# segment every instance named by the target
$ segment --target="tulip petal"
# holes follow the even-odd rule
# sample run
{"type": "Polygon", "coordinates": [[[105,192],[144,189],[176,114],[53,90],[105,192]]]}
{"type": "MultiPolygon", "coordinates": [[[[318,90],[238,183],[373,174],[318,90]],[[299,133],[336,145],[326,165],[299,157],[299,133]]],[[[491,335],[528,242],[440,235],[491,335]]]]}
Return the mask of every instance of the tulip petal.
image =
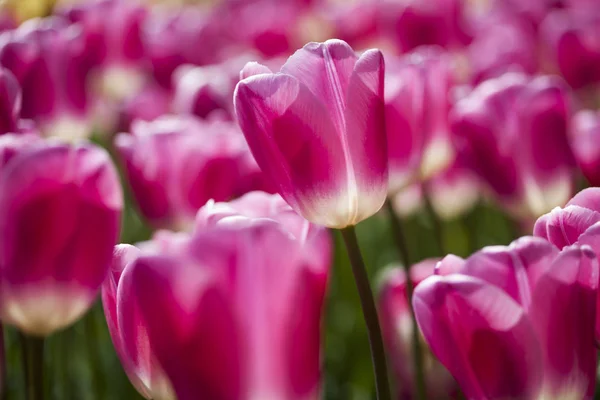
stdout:
{"type": "Polygon", "coordinates": [[[240,72],[240,80],[246,79],[251,76],[262,74],[272,74],[272,71],[268,67],[261,64],[257,62],[248,62],[240,72]]]}
{"type": "Polygon", "coordinates": [[[532,289],[539,278],[547,269],[558,253],[558,249],[542,238],[524,237],[515,241],[509,246],[491,246],[477,252],[467,259],[460,273],[481,279],[502,289],[526,310],[531,306],[532,296],[532,289]]]}
{"type": "Polygon", "coordinates": [[[335,226],[340,220],[347,221],[348,205],[347,184],[347,167],[342,148],[341,138],[335,134],[336,131],[326,109],[305,86],[292,76],[280,74],[272,75],[256,75],[240,82],[236,88],[235,106],[239,121],[250,148],[258,164],[271,181],[278,185],[280,194],[292,207],[312,222],[328,226],[335,226]]]}
{"type": "Polygon", "coordinates": [[[0,134],[11,132],[16,132],[17,128],[17,124],[21,108],[21,100],[22,102],[21,90],[18,82],[14,76],[10,71],[0,67],[0,134]]]}
{"type": "Polygon", "coordinates": [[[569,206],[564,209],[556,209],[537,220],[533,230],[535,235],[546,239],[560,249],[564,247],[577,243],[581,235],[590,227],[600,220],[600,212],[593,211],[589,209],[577,206],[569,206]]]}
{"type": "Polygon", "coordinates": [[[295,52],[287,61],[281,69],[281,72],[295,77],[308,88],[317,99],[322,99],[326,110],[332,119],[338,134],[342,135],[346,128],[344,113],[346,106],[346,95],[350,81],[357,59],[355,52],[347,43],[336,39],[332,39],[322,43],[310,42],[301,49],[295,52]]]}
{"type": "Polygon", "coordinates": [[[567,206],[573,205],[583,207],[592,210],[596,211],[600,211],[600,188],[592,187],[583,190],[576,194],[567,204],[567,206]]]}
{"type": "Polygon", "coordinates": [[[521,306],[499,288],[479,279],[459,274],[455,274],[445,277],[433,276],[424,281],[415,289],[413,304],[417,320],[425,338],[434,353],[458,381],[467,398],[479,399],[520,398],[529,398],[533,390],[538,388],[541,375],[541,357],[534,333],[521,306]]]}
{"type": "MultiPolygon", "coordinates": [[[[208,273],[197,266],[173,257],[159,256],[142,256],[133,263],[122,278],[122,293],[129,293],[120,302],[126,308],[125,302],[136,302],[148,336],[148,342],[159,362],[173,384],[179,400],[193,400],[198,398],[232,400],[240,399],[240,370],[243,362],[236,325],[229,300],[208,273]]],[[[119,320],[124,323],[128,315],[119,313],[119,320]]]]}
{"type": "Polygon", "coordinates": [[[544,391],[554,398],[593,398],[596,378],[596,366],[597,358],[594,332],[596,315],[596,295],[599,275],[597,258],[589,247],[578,247],[574,246],[566,249],[558,256],[546,273],[541,276],[535,288],[531,313],[531,318],[545,353],[545,374],[544,391]]]}
{"type": "Polygon", "coordinates": [[[357,61],[347,87],[345,116],[346,126],[345,138],[348,154],[349,164],[348,168],[352,168],[358,193],[358,199],[356,222],[366,219],[382,206],[387,194],[388,176],[388,164],[387,141],[385,122],[385,105],[383,100],[384,90],[384,62],[382,53],[377,50],[368,50],[357,61]]]}

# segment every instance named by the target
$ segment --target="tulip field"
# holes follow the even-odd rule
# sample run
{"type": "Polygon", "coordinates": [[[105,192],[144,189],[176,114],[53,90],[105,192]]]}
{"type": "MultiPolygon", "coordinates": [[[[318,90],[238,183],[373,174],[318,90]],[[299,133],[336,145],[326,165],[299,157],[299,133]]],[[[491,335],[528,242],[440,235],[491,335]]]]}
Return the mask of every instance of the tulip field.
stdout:
{"type": "Polygon", "coordinates": [[[599,399],[600,299],[600,1],[587,0],[0,0],[0,340],[0,400],[568,400],[599,399]]]}

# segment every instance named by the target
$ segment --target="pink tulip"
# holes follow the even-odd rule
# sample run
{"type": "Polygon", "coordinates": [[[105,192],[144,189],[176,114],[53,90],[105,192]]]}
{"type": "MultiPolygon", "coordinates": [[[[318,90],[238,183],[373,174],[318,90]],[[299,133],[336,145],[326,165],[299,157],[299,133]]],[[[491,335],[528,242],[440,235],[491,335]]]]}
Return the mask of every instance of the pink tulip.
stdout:
{"type": "MultiPolygon", "coordinates": [[[[413,327],[410,306],[406,296],[406,275],[403,269],[399,268],[387,269],[382,275],[379,292],[379,303],[380,317],[385,341],[390,355],[389,359],[394,369],[395,376],[398,382],[399,390],[398,399],[412,399],[416,391],[414,384],[414,374],[412,358],[412,337],[413,327]]],[[[456,384],[449,372],[426,350],[425,354],[425,375],[429,398],[441,399],[450,397],[457,389],[456,384]]],[[[415,286],[432,274],[439,259],[427,259],[411,267],[411,278],[415,286]]]]}
{"type": "Polygon", "coordinates": [[[0,171],[0,282],[0,319],[31,335],[45,336],[75,322],[92,304],[108,271],[113,247],[118,240],[122,202],[122,193],[117,173],[106,151],[91,145],[74,146],[49,144],[21,139],[20,143],[3,156],[5,164],[0,171]]]}
{"type": "Polygon", "coordinates": [[[451,125],[459,151],[464,153],[483,182],[504,206],[516,216],[537,217],[559,205],[565,204],[571,196],[573,188],[574,159],[568,144],[568,122],[570,114],[569,94],[563,82],[553,77],[541,77],[531,78],[515,73],[509,73],[482,83],[467,96],[457,103],[451,119],[451,125]]]}
{"type": "Polygon", "coordinates": [[[470,22],[466,16],[467,2],[463,0],[444,0],[440,1],[420,0],[412,0],[404,2],[387,2],[382,11],[385,22],[401,53],[409,51],[424,45],[437,45],[447,48],[459,47],[470,42],[470,22]]]}
{"type": "Polygon", "coordinates": [[[8,70],[0,68],[0,134],[11,132],[16,132],[21,108],[22,94],[19,84],[13,74],[8,70]]]}
{"type": "Polygon", "coordinates": [[[572,246],[560,251],[543,239],[526,237],[513,242],[509,247],[497,246],[485,248],[468,258],[463,265],[452,265],[453,273],[426,278],[415,290],[413,303],[419,326],[432,351],[458,381],[466,397],[473,399],[585,399],[593,397],[596,378],[596,351],[594,333],[599,270],[596,257],[589,247],[572,246]]]}
{"type": "Polygon", "coordinates": [[[204,123],[197,119],[171,116],[164,116],[152,122],[137,121],[132,123],[132,134],[119,134],[116,138],[115,144],[124,164],[127,178],[142,215],[155,227],[168,227],[179,229],[190,227],[197,211],[201,207],[209,200],[224,201],[240,194],[240,188],[247,184],[246,179],[254,179],[255,170],[248,169],[249,152],[241,134],[231,123],[217,121],[204,123]]]}
{"type": "Polygon", "coordinates": [[[160,117],[171,112],[172,95],[168,91],[157,85],[148,85],[141,89],[139,92],[125,100],[120,106],[117,131],[121,132],[126,131],[130,131],[135,120],[149,121],[154,121],[160,117]]]}
{"type": "MultiPolygon", "coordinates": [[[[115,349],[124,369],[133,385],[140,394],[147,399],[164,400],[176,400],[175,395],[168,379],[162,370],[156,359],[148,341],[147,335],[139,309],[135,307],[128,307],[135,303],[124,301],[120,308],[118,303],[121,279],[126,268],[140,256],[144,254],[140,249],[130,245],[119,245],[115,247],[112,264],[108,277],[102,287],[102,301],[109,331],[115,349]],[[118,316],[119,312],[127,314],[120,325],[118,316]]],[[[120,295],[125,298],[129,295],[125,293],[120,295]]]]}
{"type": "Polygon", "coordinates": [[[596,7],[559,10],[549,15],[544,21],[540,29],[543,38],[550,49],[550,53],[560,72],[568,83],[576,89],[600,82],[600,10],[596,7]]]}
{"type": "Polygon", "coordinates": [[[145,79],[144,74],[148,68],[145,64],[145,51],[142,39],[142,27],[147,16],[147,12],[140,2],[127,0],[94,0],[67,7],[60,11],[72,22],[76,22],[82,31],[85,44],[86,57],[91,66],[95,67],[96,86],[100,89],[100,94],[104,97],[119,102],[134,94],[143,86],[145,79]]]}
{"type": "Polygon", "coordinates": [[[31,20],[23,24],[16,30],[5,33],[5,40],[0,46],[0,64],[12,72],[19,82],[23,92],[21,114],[23,118],[35,120],[44,136],[57,136],[69,139],[81,139],[91,135],[92,127],[86,81],[88,70],[83,39],[75,27],[69,26],[66,20],[56,17],[44,19],[31,20]]]}
{"type": "Polygon", "coordinates": [[[538,44],[537,33],[531,25],[512,14],[504,12],[492,12],[479,22],[475,37],[467,51],[472,80],[476,83],[480,83],[488,79],[500,76],[507,72],[520,72],[531,74],[537,72],[539,65],[538,58],[538,44]]]}
{"type": "Polygon", "coordinates": [[[187,114],[205,118],[214,112],[218,112],[224,117],[231,119],[233,111],[232,97],[235,86],[239,80],[239,71],[243,66],[240,59],[233,59],[220,64],[198,67],[192,67],[186,64],[176,70],[174,76],[174,92],[173,107],[175,112],[182,114],[187,114]]]}
{"type": "Polygon", "coordinates": [[[312,257],[310,250],[273,221],[260,219],[248,225],[224,223],[196,232],[193,238],[176,244],[177,248],[150,255],[142,255],[126,266],[119,283],[117,305],[119,326],[144,329],[147,335],[130,335],[139,339],[142,350],[147,343],[170,380],[179,400],[206,399],[315,399],[319,397],[320,377],[320,327],[328,267],[312,257]],[[139,310],[140,323],[132,323],[132,310],[139,310]]]}
{"type": "Polygon", "coordinates": [[[356,224],[377,212],[384,203],[387,192],[387,152],[383,95],[384,85],[384,62],[381,52],[371,49],[358,57],[346,43],[338,40],[330,40],[324,43],[310,43],[290,57],[279,73],[273,73],[266,67],[256,63],[249,63],[240,74],[243,78],[235,89],[234,104],[240,125],[255,159],[263,171],[278,188],[279,192],[294,210],[313,223],[335,228],[342,228],[356,224]]]}
{"type": "Polygon", "coordinates": [[[591,185],[596,186],[600,186],[600,147],[597,145],[600,138],[600,113],[590,110],[584,110],[577,113],[572,119],[571,140],[571,146],[576,159],[579,166],[584,175],[591,185]]]}
{"type": "Polygon", "coordinates": [[[449,133],[448,116],[451,107],[450,92],[453,82],[449,57],[439,49],[431,47],[418,49],[400,59],[388,63],[385,92],[386,112],[386,122],[388,141],[390,193],[394,194],[413,181],[427,179],[446,168],[454,159],[454,151],[449,133]]]}

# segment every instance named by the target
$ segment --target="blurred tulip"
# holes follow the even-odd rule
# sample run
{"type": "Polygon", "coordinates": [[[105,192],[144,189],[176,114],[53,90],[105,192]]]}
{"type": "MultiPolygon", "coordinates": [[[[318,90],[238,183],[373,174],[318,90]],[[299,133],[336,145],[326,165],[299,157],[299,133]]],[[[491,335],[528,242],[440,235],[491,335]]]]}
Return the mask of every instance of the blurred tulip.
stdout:
{"type": "Polygon", "coordinates": [[[443,0],[439,1],[421,0],[400,1],[393,1],[383,2],[382,13],[386,25],[397,44],[400,54],[409,51],[423,45],[437,45],[447,48],[459,47],[468,43],[471,39],[470,24],[466,14],[466,0],[443,0]]]}
{"type": "Polygon", "coordinates": [[[571,146],[578,164],[587,180],[594,186],[600,186],[600,148],[598,145],[600,137],[600,113],[589,110],[584,110],[577,113],[572,119],[571,134],[571,146]]]}
{"type": "MultiPolygon", "coordinates": [[[[140,394],[147,399],[162,400],[177,400],[168,379],[160,367],[149,344],[146,330],[138,308],[126,307],[133,303],[127,301],[123,302],[124,306],[119,307],[118,302],[121,278],[126,268],[137,258],[143,254],[142,250],[130,245],[119,245],[115,247],[112,264],[109,274],[102,287],[102,299],[104,311],[112,341],[123,367],[133,385],[140,394]],[[119,313],[125,313],[126,317],[119,325],[119,313]]],[[[124,293],[120,298],[127,298],[128,294],[124,293]]]]}
{"type": "Polygon", "coordinates": [[[168,91],[157,85],[147,85],[134,95],[124,101],[120,107],[118,127],[117,131],[121,132],[126,131],[130,131],[135,120],[148,121],[153,121],[166,114],[171,113],[172,97],[168,91]]]}
{"type": "Polygon", "coordinates": [[[600,83],[600,11],[597,6],[593,8],[559,10],[549,15],[545,20],[541,28],[541,33],[549,48],[551,55],[562,75],[569,84],[576,89],[592,84],[600,83]]]}
{"type": "Polygon", "coordinates": [[[223,115],[231,118],[233,110],[232,96],[236,84],[239,80],[239,71],[243,66],[238,59],[220,64],[200,67],[193,67],[186,64],[175,71],[174,78],[175,84],[173,104],[174,111],[181,114],[195,115],[201,118],[205,118],[217,110],[223,115]]]}
{"type": "Polygon", "coordinates": [[[274,74],[266,67],[256,63],[248,63],[241,73],[243,80],[238,84],[234,97],[235,110],[242,130],[258,164],[271,181],[277,185],[279,192],[292,208],[311,222],[334,228],[342,228],[356,224],[377,212],[384,203],[387,192],[387,151],[383,94],[384,86],[384,62],[381,52],[371,49],[358,57],[346,43],[338,40],[330,40],[324,43],[310,43],[290,57],[279,73],[274,74]]]}
{"type": "Polygon", "coordinates": [[[420,48],[398,60],[387,62],[385,96],[389,162],[389,193],[394,194],[413,181],[426,180],[447,167],[454,159],[454,150],[451,143],[448,122],[448,116],[451,105],[449,93],[453,83],[449,57],[440,49],[428,47],[420,48]]]}
{"type": "Polygon", "coordinates": [[[307,256],[308,249],[272,221],[261,219],[250,225],[224,224],[200,231],[177,252],[141,256],[127,266],[120,280],[118,295],[119,325],[130,318],[126,310],[139,310],[151,349],[172,383],[179,400],[205,399],[317,399],[320,391],[321,338],[320,325],[329,266],[307,256]]]}
{"type": "Polygon", "coordinates": [[[142,27],[147,14],[145,7],[139,1],[123,0],[95,0],[67,7],[61,11],[70,21],[78,23],[82,30],[82,34],[84,38],[87,60],[91,65],[98,68],[95,85],[101,95],[112,100],[119,102],[134,94],[143,86],[145,79],[144,73],[147,69],[144,45],[142,39],[142,27]]]}
{"type": "Polygon", "coordinates": [[[523,399],[580,399],[593,397],[596,377],[596,350],[594,336],[598,282],[598,261],[589,247],[568,247],[561,252],[543,239],[526,237],[513,242],[509,247],[497,246],[485,248],[468,258],[454,273],[427,278],[415,290],[413,303],[419,325],[432,351],[456,378],[467,398],[480,399],[518,398],[523,399]]]}
{"type": "Polygon", "coordinates": [[[0,172],[0,284],[0,316],[4,322],[15,326],[28,335],[46,336],[73,323],[91,306],[109,269],[112,249],[118,239],[122,204],[122,194],[118,176],[106,151],[91,145],[80,146],[41,144],[29,145],[24,138],[22,143],[3,155],[6,162],[0,172]]]}
{"type": "Polygon", "coordinates": [[[225,201],[239,194],[240,187],[245,184],[244,179],[253,172],[246,169],[249,152],[242,135],[231,123],[217,121],[204,123],[191,117],[164,116],[152,122],[136,121],[132,124],[131,134],[122,133],[116,136],[115,145],[123,162],[127,178],[142,215],[155,227],[169,227],[175,229],[183,229],[191,227],[197,210],[209,200],[225,201]]]}
{"type": "MultiPolygon", "coordinates": [[[[413,399],[416,392],[414,385],[414,373],[412,359],[412,335],[413,325],[410,307],[406,294],[406,274],[402,268],[390,268],[383,273],[380,280],[379,299],[380,317],[385,340],[390,356],[390,361],[393,366],[399,388],[398,399],[413,399]]],[[[429,398],[442,399],[451,397],[457,389],[456,383],[446,369],[431,355],[429,351],[425,351],[425,375],[429,398]]],[[[411,278],[416,287],[422,280],[433,274],[435,265],[438,263],[439,259],[427,259],[411,267],[411,278]]]]}
{"type": "Polygon", "coordinates": [[[0,67],[0,134],[17,131],[17,125],[21,109],[22,94],[19,84],[14,76],[10,71],[0,67]]]}
{"type": "Polygon", "coordinates": [[[537,33],[532,26],[511,14],[500,12],[493,12],[479,21],[475,37],[467,51],[472,81],[477,84],[491,78],[497,77],[507,72],[521,72],[533,75],[538,69],[538,61],[539,55],[537,33]]]}
{"type": "Polygon", "coordinates": [[[569,94],[564,84],[557,78],[544,76],[531,78],[515,73],[509,73],[482,83],[467,96],[457,103],[451,118],[451,125],[459,152],[463,152],[481,179],[509,211],[520,217],[537,217],[557,206],[565,204],[571,196],[573,188],[574,159],[568,144],[568,122],[570,115],[570,105],[569,94]]]}
{"type": "Polygon", "coordinates": [[[143,37],[146,52],[152,66],[153,76],[160,85],[168,89],[172,88],[174,71],[180,66],[185,64],[202,65],[217,63],[226,55],[222,53],[228,49],[228,40],[222,32],[222,15],[217,12],[211,14],[198,7],[188,6],[171,10],[157,8],[145,19],[143,37]],[[196,45],[202,43],[201,48],[196,45]]]}
{"type": "Polygon", "coordinates": [[[36,120],[44,136],[56,136],[72,140],[89,137],[92,127],[88,94],[86,88],[87,67],[82,38],[75,27],[69,26],[65,20],[55,17],[29,21],[21,25],[17,30],[5,33],[0,41],[0,64],[11,71],[18,81],[22,89],[22,102],[21,117],[36,120]]]}

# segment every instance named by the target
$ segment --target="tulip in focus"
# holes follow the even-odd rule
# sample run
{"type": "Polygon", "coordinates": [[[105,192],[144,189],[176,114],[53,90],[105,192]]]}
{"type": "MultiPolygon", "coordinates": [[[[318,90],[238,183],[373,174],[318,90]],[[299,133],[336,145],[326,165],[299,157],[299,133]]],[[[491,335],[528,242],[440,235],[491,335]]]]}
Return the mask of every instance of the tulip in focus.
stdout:
{"type": "Polygon", "coordinates": [[[387,152],[383,95],[384,87],[384,62],[380,50],[368,50],[359,57],[346,43],[338,40],[330,40],[323,43],[309,43],[291,56],[278,73],[273,73],[266,67],[256,63],[248,63],[241,73],[243,79],[237,86],[234,97],[235,109],[240,125],[255,159],[262,170],[277,187],[279,192],[294,210],[313,223],[339,229],[354,225],[377,212],[384,203],[387,192],[387,152]]]}
{"type": "Polygon", "coordinates": [[[520,217],[537,217],[557,206],[565,204],[572,194],[575,162],[568,143],[568,128],[571,108],[569,94],[563,82],[555,77],[543,76],[532,78],[516,73],[507,73],[498,78],[491,79],[479,85],[467,96],[458,102],[451,117],[451,126],[459,153],[463,152],[484,184],[509,211],[520,217]]]}
{"type": "Polygon", "coordinates": [[[3,322],[14,325],[28,335],[45,336],[70,325],[83,315],[92,304],[109,269],[113,248],[117,241],[120,228],[120,216],[123,199],[118,175],[106,151],[92,145],[75,146],[51,144],[29,139],[27,135],[19,135],[19,142],[5,140],[11,136],[4,135],[1,142],[10,146],[2,155],[4,164],[0,170],[0,284],[0,317],[3,322]]]}
{"type": "Polygon", "coordinates": [[[396,60],[387,63],[385,95],[386,111],[386,124],[388,141],[390,194],[395,194],[411,182],[428,179],[443,170],[452,162],[454,155],[448,124],[448,115],[451,107],[450,90],[453,85],[453,80],[449,56],[440,49],[433,47],[423,47],[396,60]]]}
{"type": "MultiPolygon", "coordinates": [[[[414,385],[414,373],[412,359],[412,333],[413,325],[410,307],[406,293],[406,274],[402,268],[387,269],[382,275],[379,293],[379,306],[381,322],[385,340],[389,353],[389,359],[394,371],[399,387],[398,399],[413,399],[416,392],[414,385]]],[[[449,372],[431,355],[429,351],[424,351],[425,375],[429,398],[441,399],[450,398],[456,392],[457,386],[449,372]]],[[[433,274],[435,266],[439,259],[427,259],[411,267],[411,278],[416,287],[422,280],[433,274]]]]}
{"type": "Polygon", "coordinates": [[[600,112],[589,110],[582,110],[575,115],[572,120],[571,133],[571,145],[574,155],[583,174],[592,186],[600,186],[600,146],[598,146],[600,135],[600,112]]]}
{"type": "Polygon", "coordinates": [[[458,381],[466,397],[470,399],[581,399],[594,397],[597,355],[594,332],[599,271],[596,256],[588,246],[571,246],[560,251],[545,240],[539,238],[525,237],[513,242],[509,247],[497,246],[485,248],[463,261],[445,258],[437,269],[437,275],[426,279],[415,290],[413,301],[416,316],[421,330],[432,351],[458,381]]]}
{"type": "MultiPolygon", "coordinates": [[[[563,209],[558,207],[549,213],[539,218],[534,227],[534,235],[545,239],[560,249],[573,245],[589,245],[596,254],[600,255],[600,211],[600,188],[589,188],[582,191],[572,198],[563,209]]],[[[598,316],[596,323],[596,336],[600,341],[600,316],[598,316]]],[[[598,300],[600,305],[600,293],[598,293],[598,300]]]]}
{"type": "Polygon", "coordinates": [[[320,257],[313,257],[314,246],[307,240],[316,240],[319,236],[303,238],[293,236],[286,229],[286,222],[279,223],[272,219],[230,218],[228,222],[220,218],[216,226],[210,223],[166,251],[141,256],[126,266],[120,279],[117,300],[119,325],[128,323],[133,310],[140,310],[140,324],[148,334],[137,338],[146,339],[156,359],[169,378],[179,400],[212,399],[317,399],[320,391],[321,337],[321,318],[329,265],[320,257]]]}
{"type": "Polygon", "coordinates": [[[141,213],[153,227],[161,228],[184,229],[191,227],[198,209],[211,199],[218,201],[224,201],[239,195],[242,187],[247,188],[248,183],[245,179],[254,179],[257,171],[248,166],[249,151],[240,132],[231,123],[217,121],[205,122],[189,117],[164,116],[152,122],[137,121],[132,124],[131,134],[125,133],[119,134],[116,138],[115,144],[125,168],[127,178],[141,213]]]}

